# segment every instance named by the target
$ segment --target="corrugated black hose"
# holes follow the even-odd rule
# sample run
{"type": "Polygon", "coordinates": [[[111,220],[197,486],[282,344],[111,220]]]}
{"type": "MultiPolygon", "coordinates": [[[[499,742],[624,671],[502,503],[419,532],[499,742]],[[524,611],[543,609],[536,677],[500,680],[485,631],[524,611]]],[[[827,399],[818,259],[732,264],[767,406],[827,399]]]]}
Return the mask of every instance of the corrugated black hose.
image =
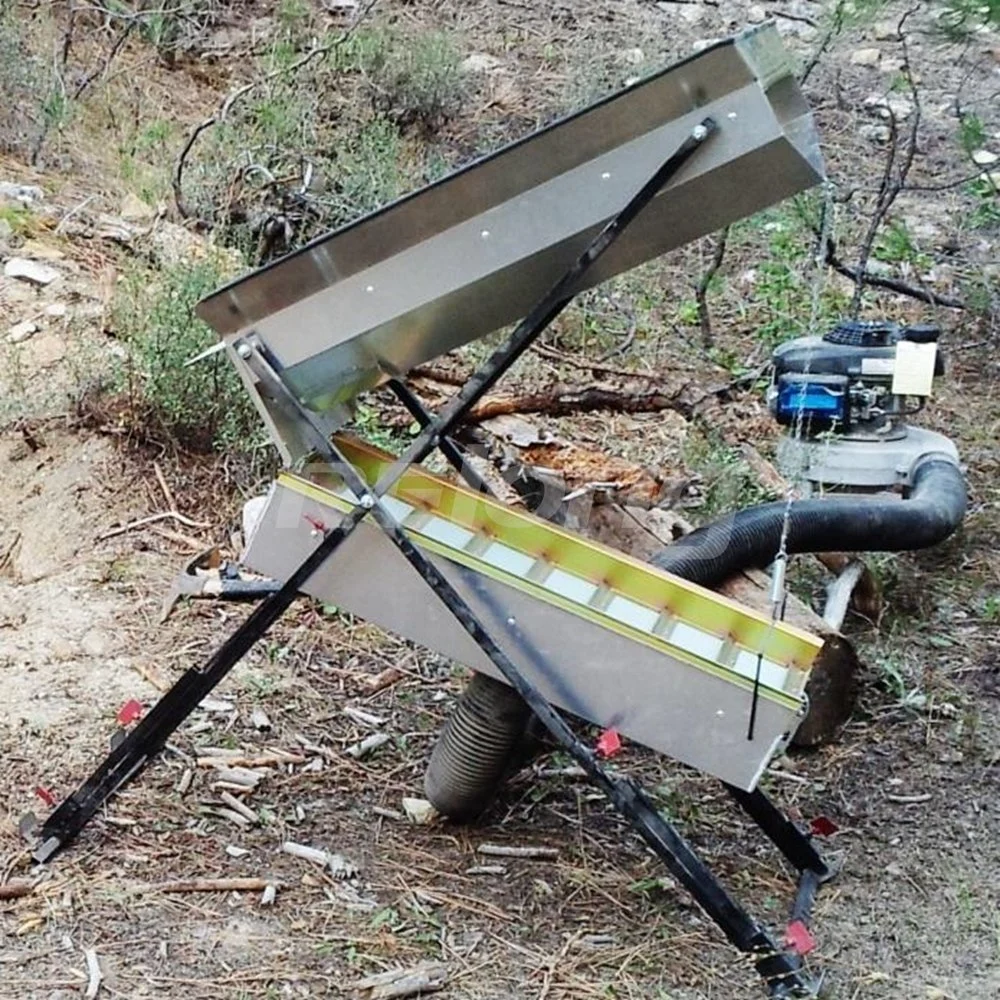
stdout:
{"type": "MultiPolygon", "coordinates": [[[[949,457],[931,455],[920,461],[911,478],[912,486],[906,499],[871,497],[833,497],[793,501],[790,507],[783,501],[751,507],[707,524],[662,550],[651,561],[660,568],[702,586],[715,587],[739,571],[769,565],[778,554],[787,509],[789,513],[788,554],[829,551],[899,551],[926,548],[940,543],[955,531],[965,515],[968,494],[960,469],[949,457]]],[[[475,673],[446,722],[434,750],[425,777],[425,794],[439,812],[456,819],[474,819],[489,803],[506,777],[526,761],[525,736],[532,716],[529,708],[511,687],[483,675],[475,673]]]]}

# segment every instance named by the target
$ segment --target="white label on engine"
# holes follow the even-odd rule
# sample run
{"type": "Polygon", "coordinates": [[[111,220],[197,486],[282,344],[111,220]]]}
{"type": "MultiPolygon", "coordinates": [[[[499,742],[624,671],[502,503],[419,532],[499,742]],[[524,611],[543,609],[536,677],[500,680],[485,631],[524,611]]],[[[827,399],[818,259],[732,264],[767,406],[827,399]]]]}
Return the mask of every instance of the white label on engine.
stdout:
{"type": "Polygon", "coordinates": [[[861,371],[863,375],[880,375],[885,376],[894,374],[895,358],[863,358],[861,362],[861,371]]]}
{"type": "Polygon", "coordinates": [[[937,343],[916,343],[902,339],[897,345],[895,369],[891,392],[896,395],[931,396],[937,349],[937,343]]]}

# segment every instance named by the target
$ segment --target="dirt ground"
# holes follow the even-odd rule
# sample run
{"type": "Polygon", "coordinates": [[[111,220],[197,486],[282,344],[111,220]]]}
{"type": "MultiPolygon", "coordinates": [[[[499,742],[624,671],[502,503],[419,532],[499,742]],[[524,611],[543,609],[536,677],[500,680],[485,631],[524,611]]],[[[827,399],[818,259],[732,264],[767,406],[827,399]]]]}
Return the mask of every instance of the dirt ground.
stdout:
{"type": "MultiPolygon", "coordinates": [[[[463,682],[462,669],[327,608],[301,603],[257,647],[170,742],[166,751],[45,871],[32,868],[17,830],[20,818],[71,791],[105,752],[119,708],[131,698],[149,704],[178,672],[205,658],[247,613],[237,606],[186,605],[160,624],[160,604],[171,577],[200,545],[228,542],[243,499],[213,460],[133,448],[79,419],[66,394],[109,359],[103,324],[109,252],[96,241],[61,239],[60,281],[39,292],[0,278],[0,327],[35,318],[43,326],[17,355],[0,356],[0,877],[41,879],[30,896],[0,902],[0,997],[54,1000],[84,995],[91,949],[103,975],[99,996],[275,998],[347,995],[367,975],[426,962],[444,963],[449,977],[443,996],[461,1000],[622,998],[736,1000],[763,995],[757,978],[591,788],[566,773],[557,754],[515,779],[495,808],[475,827],[411,825],[401,816],[403,796],[419,796],[427,754],[463,682]],[[217,761],[259,772],[246,801],[260,821],[248,827],[219,812],[220,776],[217,761]],[[197,878],[256,878],[278,887],[274,904],[264,905],[261,891],[172,893],[168,883],[197,878]],[[483,843],[555,846],[557,859],[492,861],[476,852],[483,843]],[[376,715],[392,741],[360,760],[344,751],[370,732],[345,705],[376,715]],[[322,848],[346,858],[338,877],[281,851],[286,840],[322,848]],[[172,507],[176,516],[118,531],[172,507]]],[[[873,560],[886,609],[878,624],[854,618],[846,626],[866,665],[856,715],[835,743],[775,764],[763,784],[796,819],[826,814],[840,829],[822,844],[840,872],[819,896],[810,966],[823,972],[823,995],[838,1000],[989,1000],[1000,995],[1000,573],[1000,421],[996,327],[935,310],[945,324],[949,371],[922,422],[953,437],[969,470],[970,513],[959,535],[932,552],[873,560]]],[[[764,14],[775,16],[803,59],[820,41],[821,4],[563,4],[527,11],[524,4],[402,4],[400,16],[457,30],[471,51],[497,51],[519,88],[558,89],[597,54],[612,68],[640,45],[650,62],[667,61],[764,14]],[[554,71],[540,72],[552,49],[565,53],[554,71]]],[[[731,806],[717,783],[630,746],[615,765],[642,775],[663,807],[752,910],[780,929],[793,892],[790,873],[731,806]]],[[[876,84],[856,52],[890,45],[870,20],[835,38],[808,88],[833,164],[856,163],[859,188],[878,175],[880,151],[859,133],[864,97],[876,84]]],[[[596,414],[559,418],[560,436],[654,467],[683,467],[683,422],[673,414],[596,414]]],[[[921,36],[929,125],[924,156],[930,176],[955,169],[943,111],[963,69],[921,36]]],[[[677,340],[666,326],[648,353],[615,361],[676,368],[696,385],[714,385],[727,373],[677,340]]],[[[734,390],[719,403],[718,420],[765,450],[776,435],[757,394],[734,390]]],[[[87,198],[87,177],[71,165],[39,173],[5,158],[0,180],[47,184],[61,213],[87,198]]],[[[759,350],[734,301],[723,296],[715,316],[722,348],[744,358],[759,350]]],[[[953,192],[905,204],[910,217],[946,235],[953,192]]],[[[655,278],[659,290],[684,289],[703,248],[672,256],[655,278]]],[[[968,261],[983,271],[998,258],[996,233],[968,237],[968,261]]],[[[540,355],[518,375],[524,384],[573,373],[540,355]]],[[[188,80],[180,106],[193,120],[216,99],[188,80]]],[[[978,40],[987,85],[997,87],[996,33],[978,40]]],[[[929,312],[905,298],[884,299],[891,315],[918,318],[929,312]]],[[[1000,121],[988,120],[993,148],[1000,147],[1000,121]]]]}

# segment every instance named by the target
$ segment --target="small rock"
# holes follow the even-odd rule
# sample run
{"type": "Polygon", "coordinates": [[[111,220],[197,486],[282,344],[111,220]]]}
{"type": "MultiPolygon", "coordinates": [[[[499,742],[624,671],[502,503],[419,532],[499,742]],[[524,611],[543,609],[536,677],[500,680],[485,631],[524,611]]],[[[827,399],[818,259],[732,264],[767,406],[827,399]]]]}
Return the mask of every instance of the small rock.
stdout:
{"type": "Polygon", "coordinates": [[[888,57],[882,59],[878,67],[880,72],[886,74],[890,74],[901,73],[905,67],[905,60],[895,57],[888,57]]]}
{"type": "Polygon", "coordinates": [[[678,16],[689,26],[696,27],[705,20],[705,11],[701,4],[693,4],[661,3],[657,5],[659,9],[665,12],[669,11],[672,20],[678,16]]]}
{"type": "Polygon", "coordinates": [[[440,815],[430,802],[424,799],[404,797],[402,801],[404,812],[411,822],[418,825],[427,825],[433,822],[440,815]]]}
{"type": "Polygon", "coordinates": [[[80,642],[80,646],[85,656],[100,657],[105,655],[111,650],[113,643],[110,635],[102,629],[92,628],[85,633],[80,642]]]}
{"type": "Polygon", "coordinates": [[[6,219],[0,219],[0,246],[7,244],[13,238],[13,229],[10,224],[6,219]]]}
{"type": "Polygon", "coordinates": [[[503,67],[503,61],[496,57],[487,53],[472,53],[461,62],[460,67],[461,70],[468,73],[489,73],[497,71],[503,67]]]}
{"type": "Polygon", "coordinates": [[[8,343],[15,344],[22,343],[38,332],[38,327],[33,321],[24,321],[14,325],[10,328],[7,337],[8,343]]]}
{"type": "Polygon", "coordinates": [[[883,96],[875,94],[865,99],[864,108],[877,112],[883,118],[887,120],[894,115],[897,122],[904,121],[912,115],[914,108],[913,102],[907,98],[900,95],[892,94],[883,96]]]}
{"type": "Polygon", "coordinates": [[[60,272],[40,262],[18,257],[8,259],[4,267],[4,273],[6,277],[18,279],[39,286],[47,286],[60,277],[60,272]]]}
{"type": "Polygon", "coordinates": [[[891,131],[889,127],[884,125],[865,124],[859,128],[859,134],[861,137],[880,144],[884,144],[888,142],[891,136],[891,131]]]}
{"type": "Polygon", "coordinates": [[[877,22],[873,25],[872,32],[873,38],[878,41],[888,41],[897,39],[898,35],[898,23],[886,20],[877,22]]]}
{"type": "Polygon", "coordinates": [[[56,247],[38,240],[26,240],[20,252],[23,256],[33,260],[53,262],[65,259],[65,253],[56,247]]]}
{"type": "Polygon", "coordinates": [[[46,316],[53,318],[62,318],[66,316],[68,312],[68,308],[66,304],[61,302],[54,302],[45,307],[44,312],[46,316]]]}
{"type": "Polygon", "coordinates": [[[204,258],[208,251],[208,244],[203,238],[177,224],[160,220],[151,233],[148,240],[151,251],[157,262],[162,266],[172,266],[204,258]]]}
{"type": "Polygon", "coordinates": [[[251,713],[251,723],[256,730],[268,730],[272,728],[272,723],[265,711],[256,706],[251,713]]]}
{"type": "Polygon", "coordinates": [[[978,166],[990,166],[1000,161],[1000,156],[993,152],[985,149],[980,149],[972,152],[971,156],[972,162],[978,166]]]}
{"type": "Polygon", "coordinates": [[[59,362],[66,356],[67,350],[65,341],[60,337],[54,334],[45,334],[32,339],[27,349],[29,363],[38,368],[47,368],[59,362]]]}
{"type": "Polygon", "coordinates": [[[49,645],[49,652],[51,657],[54,661],[61,662],[72,659],[78,654],[79,650],[77,645],[73,641],[61,636],[56,636],[51,641],[49,645]]]}
{"type": "Polygon", "coordinates": [[[767,12],[761,5],[751,5],[747,12],[746,18],[749,23],[757,24],[767,20],[767,12]]]}
{"type": "Polygon", "coordinates": [[[43,200],[44,194],[41,188],[31,185],[24,185],[8,182],[0,182],[0,199],[19,202],[25,206],[43,200]]]}
{"type": "Polygon", "coordinates": [[[850,57],[850,62],[855,65],[866,67],[873,67],[878,65],[881,59],[881,50],[877,48],[862,48],[854,51],[850,57]]]}
{"type": "Polygon", "coordinates": [[[637,47],[624,50],[621,54],[622,59],[627,65],[637,66],[642,65],[645,59],[645,55],[642,49],[637,47]]]}
{"type": "Polygon", "coordinates": [[[153,219],[156,213],[153,208],[133,193],[128,193],[123,200],[119,213],[120,218],[128,222],[140,222],[153,219]]]}
{"type": "Polygon", "coordinates": [[[892,265],[885,261],[872,258],[866,263],[866,270],[868,274],[878,277],[887,277],[892,275],[893,271],[892,265]]]}

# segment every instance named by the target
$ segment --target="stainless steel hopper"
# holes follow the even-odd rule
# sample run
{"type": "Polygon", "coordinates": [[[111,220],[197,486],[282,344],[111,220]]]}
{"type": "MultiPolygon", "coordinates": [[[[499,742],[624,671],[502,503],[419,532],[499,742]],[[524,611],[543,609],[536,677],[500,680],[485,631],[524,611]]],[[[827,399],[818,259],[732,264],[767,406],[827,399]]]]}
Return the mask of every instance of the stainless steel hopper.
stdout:
{"type": "MultiPolygon", "coordinates": [[[[230,341],[251,329],[282,370],[283,379],[308,408],[327,412],[361,391],[521,318],[700,120],[710,116],[719,128],[714,140],[675,177],[586,276],[581,286],[588,287],[814,185],[822,176],[822,163],[813,123],[776,30],[767,25],[714,46],[315,242],[283,259],[221,289],[202,303],[199,315],[230,341]]],[[[287,459],[297,450],[280,430],[276,435],[287,459]]],[[[342,410],[327,423],[331,430],[346,416],[342,410]]]]}

